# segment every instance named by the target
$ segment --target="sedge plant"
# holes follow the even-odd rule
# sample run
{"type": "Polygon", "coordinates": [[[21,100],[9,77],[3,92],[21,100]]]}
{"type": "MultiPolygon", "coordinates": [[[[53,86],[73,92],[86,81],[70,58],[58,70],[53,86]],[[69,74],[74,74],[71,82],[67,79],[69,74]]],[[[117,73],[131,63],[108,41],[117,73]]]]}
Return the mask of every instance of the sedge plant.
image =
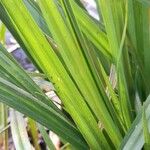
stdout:
{"type": "Polygon", "coordinates": [[[150,68],[149,63],[150,59],[150,24],[150,2],[147,0],[95,0],[100,19],[97,20],[90,16],[82,4],[79,0],[0,0],[0,19],[5,25],[41,73],[54,85],[55,91],[61,100],[62,106],[62,110],[58,109],[54,103],[48,98],[34,82],[31,78],[17,63],[1,44],[0,49],[0,101],[17,110],[56,133],[61,139],[69,143],[73,148],[82,150],[89,149],[95,150],[116,149],[139,150],[143,148],[148,149],[149,142],[150,112],[150,99],[149,95],[150,89],[150,68]]]}

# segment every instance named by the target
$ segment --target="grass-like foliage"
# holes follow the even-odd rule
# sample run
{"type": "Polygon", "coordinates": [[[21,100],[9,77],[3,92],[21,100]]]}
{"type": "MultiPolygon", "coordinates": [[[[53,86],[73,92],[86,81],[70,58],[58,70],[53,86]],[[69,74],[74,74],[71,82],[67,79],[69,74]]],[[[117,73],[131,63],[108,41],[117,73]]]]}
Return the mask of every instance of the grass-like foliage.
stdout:
{"type": "Polygon", "coordinates": [[[149,0],[96,0],[96,4],[100,19],[96,20],[89,15],[84,7],[79,0],[0,0],[0,18],[36,66],[54,86],[57,94],[62,102],[62,110],[59,110],[32,80],[28,74],[22,69],[4,48],[0,45],[0,101],[21,112],[53,131],[64,140],[70,143],[73,148],[83,150],[87,149],[98,150],[113,149],[140,150],[143,146],[146,150],[149,144],[150,110],[150,97],[148,97],[150,90],[150,10],[150,4],[149,0]]]}

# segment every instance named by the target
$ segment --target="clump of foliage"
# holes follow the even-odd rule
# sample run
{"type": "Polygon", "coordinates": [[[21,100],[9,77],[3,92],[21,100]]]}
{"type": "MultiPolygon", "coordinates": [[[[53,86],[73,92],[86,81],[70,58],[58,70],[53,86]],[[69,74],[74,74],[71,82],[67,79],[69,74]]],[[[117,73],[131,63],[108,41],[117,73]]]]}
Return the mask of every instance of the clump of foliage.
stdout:
{"type": "Polygon", "coordinates": [[[148,129],[150,118],[150,97],[148,97],[150,90],[150,70],[149,63],[150,53],[149,10],[150,2],[147,0],[96,0],[97,8],[100,17],[97,21],[89,15],[79,0],[37,0],[36,2],[33,0],[0,0],[0,18],[36,66],[54,86],[57,94],[60,98],[62,102],[62,110],[58,109],[32,80],[29,76],[5,50],[1,45],[0,50],[0,101],[21,112],[53,131],[62,139],[70,143],[75,149],[129,149],[141,149],[145,142],[147,148],[149,144],[149,133],[148,129]]]}

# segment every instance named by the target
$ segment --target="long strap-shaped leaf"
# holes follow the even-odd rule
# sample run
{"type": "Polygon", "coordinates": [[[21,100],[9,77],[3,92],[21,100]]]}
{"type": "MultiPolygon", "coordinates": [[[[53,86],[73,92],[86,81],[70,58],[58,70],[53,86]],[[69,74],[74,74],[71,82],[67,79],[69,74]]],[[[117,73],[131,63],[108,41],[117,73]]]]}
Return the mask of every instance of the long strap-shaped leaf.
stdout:
{"type": "Polygon", "coordinates": [[[48,134],[44,128],[44,127],[39,124],[38,125],[38,129],[40,130],[40,134],[41,133],[44,140],[50,150],[55,150],[55,147],[48,134]]]}
{"type": "MultiPolygon", "coordinates": [[[[73,2],[73,6],[76,11],[76,16],[80,24],[80,26],[85,35],[94,43],[94,45],[98,47],[98,50],[102,52],[107,58],[111,59],[111,52],[108,51],[109,49],[108,41],[106,36],[105,34],[94,21],[87,13],[87,12],[80,8],[76,2],[73,2]]],[[[44,32],[49,35],[49,32],[47,31],[47,27],[45,23],[46,22],[42,23],[42,21],[44,21],[43,17],[41,13],[37,7],[35,7],[35,2],[34,2],[30,0],[25,0],[24,2],[34,18],[44,32]]],[[[59,4],[59,1],[58,2],[59,4]]]]}
{"type": "MultiPolygon", "coordinates": [[[[59,109],[55,107],[53,103],[51,103],[50,99],[47,98],[40,90],[40,89],[31,79],[25,72],[16,62],[6,50],[0,45],[0,55],[1,59],[0,66],[0,76],[9,81],[13,83],[19,87],[24,89],[29,92],[29,93],[39,99],[37,100],[40,101],[50,109],[55,112],[59,114],[60,116],[61,117],[65,119],[63,116],[63,115],[59,109]]],[[[67,120],[66,120],[69,124],[67,125],[72,126],[67,120]]],[[[61,124],[62,124],[63,120],[62,122],[58,122],[61,124]]],[[[79,133],[80,134],[79,132],[77,135],[77,137],[79,133]]],[[[54,131],[55,133],[55,128],[54,131]]]]}
{"type": "MultiPolygon", "coordinates": [[[[143,147],[144,143],[143,125],[142,115],[142,111],[144,110],[141,110],[138,114],[134,122],[133,122],[131,127],[124,139],[121,145],[120,149],[124,150],[128,150],[130,149],[135,150],[139,150],[143,147]]],[[[148,124],[149,129],[150,127],[150,96],[148,96],[148,97],[144,104],[144,108],[146,117],[148,124]]]]}
{"type": "Polygon", "coordinates": [[[18,112],[14,111],[16,110],[11,109],[10,112],[11,124],[10,122],[11,126],[11,131],[13,140],[16,150],[32,150],[32,147],[30,142],[29,139],[26,128],[26,123],[24,119],[22,114],[18,112]]]}
{"type": "MultiPolygon", "coordinates": [[[[114,60],[115,66],[117,62],[117,59],[120,48],[121,39],[120,31],[124,29],[122,29],[122,21],[121,19],[117,20],[115,20],[118,14],[117,7],[115,8],[114,6],[116,5],[113,5],[115,1],[109,0],[97,0],[97,4],[98,4],[102,11],[102,15],[103,17],[106,30],[110,47],[111,51],[112,49],[112,53],[114,60]],[[117,27],[121,26],[120,28],[117,27]],[[121,21],[121,25],[120,23],[121,21]]],[[[132,117],[131,108],[132,110],[131,105],[129,97],[128,89],[127,88],[127,84],[125,76],[125,72],[123,64],[123,60],[120,60],[119,64],[119,68],[117,71],[118,83],[119,95],[122,112],[122,113],[126,127],[129,128],[131,124],[132,117]]]]}
{"type": "Polygon", "coordinates": [[[58,112],[62,114],[60,110],[54,105],[52,101],[49,100],[49,99],[41,90],[27,74],[17,63],[15,59],[8,53],[0,43],[0,73],[1,77],[3,74],[3,78],[13,83],[19,87],[24,89],[29,92],[33,94],[32,95],[38,98],[40,97],[42,101],[42,102],[56,110],[58,112]]]}
{"type": "Polygon", "coordinates": [[[94,43],[103,54],[109,58],[113,57],[112,56],[112,52],[109,49],[109,45],[107,37],[105,33],[101,30],[100,30],[98,25],[88,16],[86,12],[79,7],[76,3],[77,2],[72,1],[72,4],[75,11],[75,14],[80,24],[80,26],[83,32],[89,39],[90,40],[94,43]]]}
{"type": "MultiPolygon", "coordinates": [[[[95,81],[96,83],[94,84],[98,85],[99,92],[101,93],[102,97],[102,99],[101,100],[105,102],[107,107],[111,114],[113,119],[116,124],[116,126],[121,126],[117,124],[119,123],[118,122],[116,118],[116,114],[115,114],[111,104],[107,97],[106,92],[105,94],[104,86],[100,78],[97,78],[97,72],[100,70],[94,70],[99,66],[99,62],[97,62],[96,61],[97,60],[92,60],[91,59],[92,53],[93,53],[90,46],[88,45],[88,41],[86,41],[86,38],[85,38],[80,30],[79,22],[80,21],[76,20],[76,15],[75,17],[76,11],[73,9],[74,3],[72,0],[67,0],[69,1],[62,0],[62,1],[64,4],[64,6],[66,9],[67,14],[70,21],[75,34],[76,34],[76,37],[79,44],[84,53],[88,63],[93,76],[94,76],[93,78],[97,81],[95,81]],[[93,64],[93,61],[95,61],[95,62],[95,64],[93,64]],[[95,66],[96,64],[97,63],[97,66],[95,66]]],[[[102,116],[101,115],[100,120],[104,124],[104,128],[106,129],[108,129],[108,127],[105,122],[102,118],[102,116]]],[[[108,130],[107,130],[109,135],[110,134],[108,130]]],[[[94,59],[97,57],[95,55],[94,59]]],[[[114,128],[112,124],[111,123],[113,129],[114,128]]],[[[106,117],[107,119],[110,117],[106,117]]],[[[102,107],[101,104],[100,106],[102,107]]],[[[101,109],[100,107],[99,109],[101,109]]]]}
{"type": "Polygon", "coordinates": [[[29,14],[29,13],[23,4],[24,3],[20,0],[9,0],[9,4],[7,0],[1,0],[2,3],[13,20],[14,25],[17,26],[18,30],[17,31],[22,38],[23,36],[23,41],[27,46],[28,44],[28,50],[32,56],[36,61],[44,72],[45,72],[48,77],[55,85],[58,94],[61,98],[66,108],[78,126],[79,129],[82,133],[86,140],[89,144],[91,148],[104,147],[106,146],[104,146],[106,142],[103,136],[99,130],[95,119],[89,109],[83,98],[75,86],[59,60],[56,55],[51,48],[48,43],[41,31],[35,23],[29,14]],[[18,12],[15,11],[17,10],[18,12]]]}
{"type": "MultiPolygon", "coordinates": [[[[50,0],[47,0],[43,1],[39,1],[40,6],[46,21],[58,46],[61,55],[67,67],[81,92],[85,98],[90,107],[97,117],[104,125],[104,126],[108,132],[108,133],[113,140],[115,137],[118,144],[121,136],[118,129],[117,128],[112,120],[108,111],[101,97],[92,77],[89,68],[86,63],[82,48],[86,48],[84,47],[80,47],[78,44],[77,46],[75,41],[72,37],[72,35],[70,35],[69,30],[65,24],[53,0],[49,1],[50,0]],[[58,25],[61,23],[61,26],[58,25]],[[111,125],[110,127],[110,123],[111,121],[111,125]],[[117,135],[115,134],[117,131],[117,135]],[[108,122],[109,119],[109,124],[108,122]]],[[[78,38],[77,36],[77,40],[79,41],[78,38]]]]}
{"type": "Polygon", "coordinates": [[[17,32],[16,33],[17,27],[15,26],[13,26],[12,20],[10,18],[7,12],[4,8],[1,2],[0,5],[0,18],[1,20],[7,27],[12,34],[20,45],[26,52],[36,67],[38,67],[39,70],[39,67],[38,66],[33,59],[31,57],[29,53],[27,53],[27,49],[26,51],[27,48],[27,44],[26,46],[24,42],[23,44],[23,38],[22,40],[17,32]]]}
{"type": "Polygon", "coordinates": [[[30,94],[23,90],[19,88],[13,84],[5,80],[0,77],[0,101],[3,102],[11,107],[12,107],[28,116],[29,116],[35,120],[48,128],[56,133],[61,137],[67,140],[71,143],[79,148],[87,148],[86,145],[82,139],[79,135],[78,131],[66,120],[59,114],[55,111],[48,107],[36,98],[34,97],[30,94]]]}
{"type": "MultiPolygon", "coordinates": [[[[52,102],[42,93],[38,87],[25,72],[16,62],[6,50],[0,45],[0,55],[1,59],[0,65],[0,76],[6,79],[11,82],[12,82],[18,86],[26,90],[31,93],[31,94],[39,99],[39,102],[41,99],[41,102],[45,104],[53,110],[57,112],[61,115],[63,115],[58,108],[56,108],[52,102]],[[5,68],[7,70],[2,70],[5,68]],[[2,72],[5,74],[1,74],[2,72]]],[[[60,124],[62,123],[61,121],[60,124]]]]}

